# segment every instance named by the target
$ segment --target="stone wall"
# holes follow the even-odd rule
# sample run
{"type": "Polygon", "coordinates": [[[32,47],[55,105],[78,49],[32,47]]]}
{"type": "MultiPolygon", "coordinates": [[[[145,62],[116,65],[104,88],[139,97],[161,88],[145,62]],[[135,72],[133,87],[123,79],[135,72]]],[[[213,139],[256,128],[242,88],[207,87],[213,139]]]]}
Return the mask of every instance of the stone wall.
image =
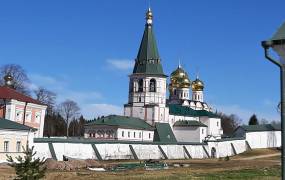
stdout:
{"type": "Polygon", "coordinates": [[[207,158],[211,157],[211,152],[212,148],[216,148],[216,158],[230,156],[241,153],[247,150],[246,141],[240,139],[236,140],[218,141],[205,143],[185,144],[172,144],[154,143],[132,142],[117,142],[115,141],[107,142],[87,140],[83,139],[79,140],[55,139],[42,138],[40,139],[34,139],[34,143],[32,144],[37,152],[37,157],[54,158],[61,161],[63,160],[63,156],[79,159],[100,159],[104,160],[119,159],[138,159],[142,160],[153,159],[191,159],[189,158],[198,159],[207,158]]]}

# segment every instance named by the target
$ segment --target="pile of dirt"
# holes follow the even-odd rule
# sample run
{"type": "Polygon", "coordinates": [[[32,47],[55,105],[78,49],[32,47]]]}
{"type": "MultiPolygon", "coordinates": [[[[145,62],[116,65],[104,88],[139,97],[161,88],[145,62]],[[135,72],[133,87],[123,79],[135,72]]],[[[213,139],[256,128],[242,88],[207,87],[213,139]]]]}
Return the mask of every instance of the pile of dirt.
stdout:
{"type": "Polygon", "coordinates": [[[69,171],[81,169],[85,169],[88,167],[101,167],[101,165],[98,161],[89,159],[85,160],[74,160],[62,161],[58,161],[51,159],[47,159],[45,163],[46,168],[49,170],[58,170],[69,171]]]}

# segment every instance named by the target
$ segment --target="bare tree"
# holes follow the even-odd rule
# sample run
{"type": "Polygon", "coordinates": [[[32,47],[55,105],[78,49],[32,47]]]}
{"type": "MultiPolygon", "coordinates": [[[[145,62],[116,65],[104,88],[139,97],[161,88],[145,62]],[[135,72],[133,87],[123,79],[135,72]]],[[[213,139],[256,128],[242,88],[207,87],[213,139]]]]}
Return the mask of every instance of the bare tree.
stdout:
{"type": "Polygon", "coordinates": [[[77,117],[79,114],[80,109],[77,104],[77,103],[71,100],[67,100],[63,102],[59,105],[58,110],[61,115],[64,119],[66,123],[66,133],[67,137],[69,136],[69,132],[68,132],[70,120],[73,118],[77,117]]]}
{"type": "Polygon", "coordinates": [[[4,79],[2,78],[8,74],[9,74],[13,77],[14,81],[14,87],[17,91],[26,95],[30,95],[30,91],[28,87],[28,85],[30,81],[25,71],[20,65],[12,64],[7,64],[0,67],[0,84],[2,87],[5,83],[4,79]]]}
{"type": "Polygon", "coordinates": [[[228,115],[221,113],[216,114],[221,118],[221,125],[225,135],[231,136],[236,128],[240,125],[242,121],[241,120],[238,116],[233,114],[229,115],[228,115]]]}
{"type": "Polygon", "coordinates": [[[47,115],[53,114],[52,113],[56,102],[56,94],[53,92],[46,89],[42,87],[37,88],[39,89],[34,90],[34,94],[35,94],[37,100],[48,106],[47,111],[47,115]]]}

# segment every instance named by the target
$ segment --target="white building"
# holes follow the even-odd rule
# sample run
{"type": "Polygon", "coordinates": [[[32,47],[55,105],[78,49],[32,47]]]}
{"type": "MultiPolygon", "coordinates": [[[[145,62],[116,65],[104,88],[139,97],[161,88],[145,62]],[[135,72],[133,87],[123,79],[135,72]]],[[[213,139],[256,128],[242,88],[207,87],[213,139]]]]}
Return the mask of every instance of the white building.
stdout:
{"type": "Polygon", "coordinates": [[[23,151],[22,147],[27,147],[25,146],[29,143],[27,142],[32,142],[35,135],[35,131],[36,129],[6,119],[0,118],[0,163],[2,162],[6,162],[7,157],[5,156],[8,155],[14,157],[18,156],[19,155],[23,155],[22,151],[23,151]]]}
{"type": "Polygon", "coordinates": [[[257,125],[241,126],[236,129],[234,133],[235,138],[236,137],[242,137],[246,139],[250,148],[254,149],[259,148],[281,147],[281,127],[279,126],[274,126],[270,124],[264,124],[262,125],[257,125]]]}
{"type": "Polygon", "coordinates": [[[180,65],[170,76],[169,91],[170,95],[168,100],[166,96],[167,92],[167,75],[164,74],[159,54],[156,41],[153,30],[153,15],[150,9],[146,12],[146,22],[142,40],[140,45],[133,72],[129,77],[129,94],[128,103],[124,105],[124,117],[120,116],[109,116],[87,124],[85,136],[89,138],[104,139],[129,140],[130,141],[147,140],[136,134],[145,134],[145,130],[139,130],[135,127],[127,123],[132,121],[137,122],[139,121],[148,123],[151,127],[155,129],[151,140],[157,141],[202,142],[208,139],[220,139],[223,132],[221,128],[221,123],[220,118],[210,111],[211,109],[204,100],[203,89],[204,91],[204,83],[198,77],[192,83],[188,75],[180,65]],[[107,123],[114,120],[120,124],[116,126],[107,123]],[[130,133],[130,136],[124,134],[125,132],[130,133]],[[121,124],[125,124],[123,129],[121,124]],[[135,134],[138,136],[134,137],[135,134]]]}
{"type": "Polygon", "coordinates": [[[43,137],[43,132],[45,115],[47,107],[47,106],[36,100],[28,96],[22,94],[13,89],[13,80],[12,76],[8,75],[4,77],[5,82],[5,86],[0,87],[0,118],[4,118],[21,124],[29,126],[38,130],[36,132],[36,137],[43,137]]]}

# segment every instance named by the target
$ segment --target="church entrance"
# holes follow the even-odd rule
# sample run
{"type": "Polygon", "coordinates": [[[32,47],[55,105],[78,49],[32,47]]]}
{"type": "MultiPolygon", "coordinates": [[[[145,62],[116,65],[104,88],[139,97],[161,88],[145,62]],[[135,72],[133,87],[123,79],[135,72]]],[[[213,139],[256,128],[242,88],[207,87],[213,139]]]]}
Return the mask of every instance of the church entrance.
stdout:
{"type": "Polygon", "coordinates": [[[211,158],[216,158],[217,157],[216,153],[216,149],[213,147],[211,150],[211,158]]]}

